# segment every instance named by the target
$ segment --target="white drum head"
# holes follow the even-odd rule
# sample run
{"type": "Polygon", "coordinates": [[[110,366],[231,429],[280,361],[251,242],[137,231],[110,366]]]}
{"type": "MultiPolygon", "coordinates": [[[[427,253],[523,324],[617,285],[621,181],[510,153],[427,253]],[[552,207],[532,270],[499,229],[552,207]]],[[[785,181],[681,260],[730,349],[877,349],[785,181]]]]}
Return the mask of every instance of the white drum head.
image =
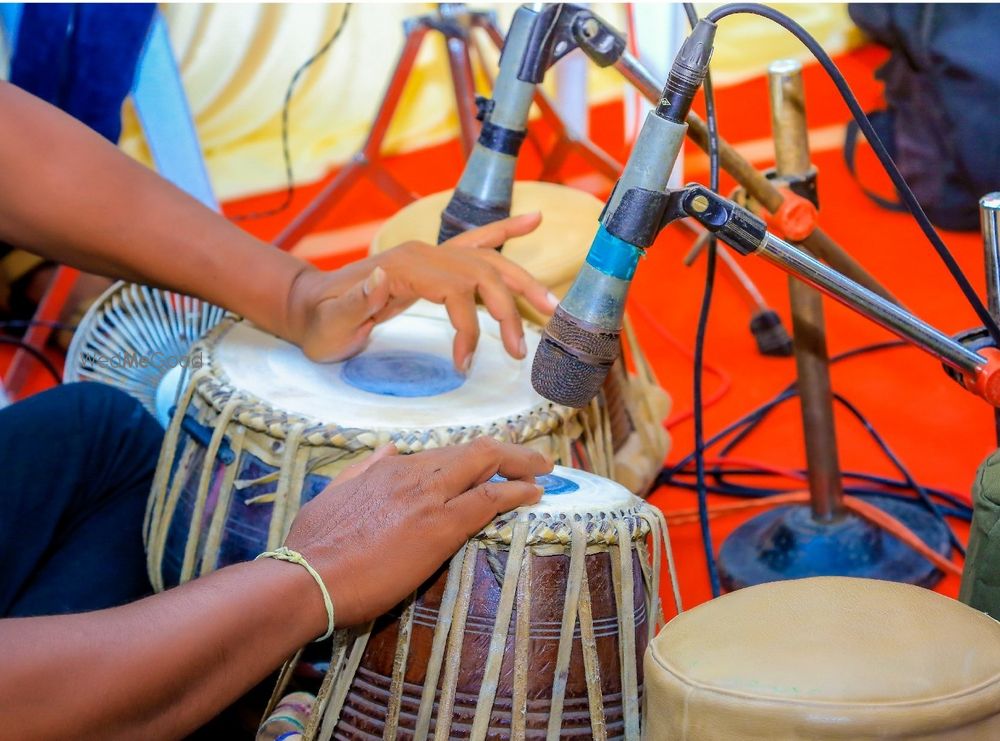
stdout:
{"type": "Polygon", "coordinates": [[[212,350],[212,362],[236,389],[249,393],[275,409],[326,424],[376,431],[476,426],[524,414],[547,402],[530,385],[531,360],[541,336],[526,326],[527,357],[522,361],[514,360],[503,347],[498,324],[483,310],[479,311],[481,334],[472,367],[465,379],[452,368],[453,330],[443,307],[422,301],[388,322],[374,328],[367,349],[348,361],[327,364],[309,361],[299,349],[242,321],[226,333],[212,350]]]}
{"type": "Polygon", "coordinates": [[[555,466],[550,474],[536,477],[536,483],[544,488],[544,493],[537,504],[522,508],[518,511],[551,514],[591,514],[621,510],[632,507],[639,501],[628,489],[613,481],[591,473],[562,466],[555,466]]]}

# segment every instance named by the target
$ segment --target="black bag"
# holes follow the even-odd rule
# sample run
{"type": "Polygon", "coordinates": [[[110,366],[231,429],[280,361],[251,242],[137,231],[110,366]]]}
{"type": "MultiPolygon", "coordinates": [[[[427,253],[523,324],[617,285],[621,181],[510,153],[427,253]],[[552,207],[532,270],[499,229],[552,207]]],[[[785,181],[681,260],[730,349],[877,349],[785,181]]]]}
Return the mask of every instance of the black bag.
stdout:
{"type": "MultiPolygon", "coordinates": [[[[872,113],[873,124],[932,223],[946,229],[979,229],[978,200],[982,195],[1000,189],[1000,5],[944,3],[920,4],[849,4],[850,18],[876,42],[891,49],[891,57],[875,74],[884,84],[888,110],[872,113]]],[[[852,172],[857,126],[849,126],[844,155],[852,172]]],[[[892,208],[898,205],[873,196],[881,204],[892,208]]]]}

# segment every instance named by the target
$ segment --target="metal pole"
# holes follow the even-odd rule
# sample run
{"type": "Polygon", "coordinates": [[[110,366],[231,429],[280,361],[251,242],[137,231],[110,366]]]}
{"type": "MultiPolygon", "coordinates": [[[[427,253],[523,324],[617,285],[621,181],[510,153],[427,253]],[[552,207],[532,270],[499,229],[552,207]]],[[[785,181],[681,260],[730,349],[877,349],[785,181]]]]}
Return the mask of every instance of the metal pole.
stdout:
{"type": "Polygon", "coordinates": [[[987,359],[910,313],[844,276],[797,247],[767,232],[763,242],[753,254],[762,258],[791,273],[869,319],[941,360],[959,371],[973,373],[987,364],[987,359]]]}
{"type": "MultiPolygon", "coordinates": [[[[839,464],[822,297],[819,292],[793,276],[788,277],[793,329],[793,345],[795,354],[812,514],[816,521],[827,522],[839,519],[844,513],[842,480],[839,464]]],[[[777,177],[787,181],[808,176],[813,168],[810,160],[801,64],[793,59],[773,62],[768,69],[768,77],[777,177]]]]}
{"type": "MultiPolygon", "coordinates": [[[[989,314],[996,320],[1000,320],[1000,191],[988,194],[980,199],[981,228],[984,245],[984,259],[986,275],[986,288],[989,314]]],[[[997,440],[1000,445],[1000,408],[994,411],[997,440]]]]}

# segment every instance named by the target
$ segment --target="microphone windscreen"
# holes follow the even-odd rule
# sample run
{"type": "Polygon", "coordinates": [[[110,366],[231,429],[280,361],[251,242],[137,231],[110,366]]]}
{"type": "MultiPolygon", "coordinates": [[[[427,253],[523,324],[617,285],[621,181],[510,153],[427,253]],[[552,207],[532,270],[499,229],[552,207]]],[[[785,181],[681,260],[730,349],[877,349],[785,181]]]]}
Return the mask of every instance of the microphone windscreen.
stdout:
{"type": "Polygon", "coordinates": [[[584,407],[596,396],[620,351],[620,330],[610,330],[590,325],[565,311],[559,306],[546,327],[533,359],[531,379],[535,391],[552,402],[575,408],[584,407]]]}

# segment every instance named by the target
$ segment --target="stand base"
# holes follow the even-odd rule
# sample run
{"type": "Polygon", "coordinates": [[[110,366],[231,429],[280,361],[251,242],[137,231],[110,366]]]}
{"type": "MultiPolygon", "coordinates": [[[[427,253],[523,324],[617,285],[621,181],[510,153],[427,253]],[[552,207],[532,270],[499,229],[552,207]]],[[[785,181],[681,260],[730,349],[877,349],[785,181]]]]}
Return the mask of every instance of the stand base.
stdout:
{"type": "MultiPolygon", "coordinates": [[[[727,591],[762,583],[817,576],[844,576],[880,579],[931,587],[943,576],[929,561],[886,531],[852,513],[837,522],[826,524],[815,521],[808,505],[792,505],[771,510],[753,518],[739,527],[723,542],[718,562],[722,584],[727,591]]],[[[933,549],[945,556],[950,556],[951,550],[947,527],[921,504],[887,497],[871,497],[866,499],[904,524],[933,549]]]]}

